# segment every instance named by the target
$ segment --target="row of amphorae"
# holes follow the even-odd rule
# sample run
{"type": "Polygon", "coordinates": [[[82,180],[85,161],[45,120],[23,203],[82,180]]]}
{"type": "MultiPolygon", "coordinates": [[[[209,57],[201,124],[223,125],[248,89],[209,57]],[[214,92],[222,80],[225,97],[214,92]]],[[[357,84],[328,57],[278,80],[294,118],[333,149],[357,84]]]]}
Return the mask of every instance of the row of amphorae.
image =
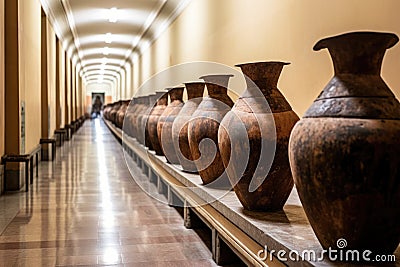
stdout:
{"type": "Polygon", "coordinates": [[[223,187],[229,181],[245,209],[271,212],[282,209],[295,183],[306,214],[317,237],[324,248],[335,248],[337,239],[344,238],[348,243],[347,249],[368,249],[375,253],[391,253],[398,247],[400,235],[400,104],[379,74],[385,51],[398,43],[398,38],[394,33],[354,32],[319,40],[313,50],[328,48],[333,60],[335,75],[300,120],[277,87],[278,79],[283,67],[289,63],[281,62],[258,62],[238,65],[246,77],[247,89],[234,105],[227,93],[228,82],[231,75],[208,75],[200,77],[204,82],[191,82],[148,96],[135,97],[131,105],[125,100],[106,106],[103,115],[158,155],[165,155],[169,163],[181,165],[185,172],[198,172],[205,186],[223,187]],[[186,87],[188,98],[186,104],[181,100],[186,87]],[[209,95],[202,97],[206,87],[209,95]]]}

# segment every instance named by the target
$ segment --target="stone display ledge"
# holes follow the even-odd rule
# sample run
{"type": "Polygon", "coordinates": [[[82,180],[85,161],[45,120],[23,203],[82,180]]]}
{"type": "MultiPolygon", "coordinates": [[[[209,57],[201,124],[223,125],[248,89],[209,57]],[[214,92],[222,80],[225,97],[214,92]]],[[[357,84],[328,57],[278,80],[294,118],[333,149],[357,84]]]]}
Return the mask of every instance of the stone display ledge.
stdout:
{"type": "MultiPolygon", "coordinates": [[[[180,165],[174,165],[167,163],[165,157],[155,155],[154,151],[149,150],[134,139],[126,135],[109,121],[104,120],[108,127],[122,143],[125,152],[131,156],[133,160],[127,160],[127,164],[137,164],[149,176],[149,181],[157,184],[159,193],[166,193],[170,205],[183,203],[185,207],[185,224],[190,224],[190,212],[194,212],[198,216],[213,230],[213,259],[220,265],[223,261],[223,253],[216,248],[221,246],[218,242],[223,242],[249,266],[380,266],[376,262],[355,264],[335,262],[329,261],[327,256],[321,261],[308,261],[304,259],[297,261],[290,260],[288,256],[290,252],[297,251],[301,254],[305,251],[314,251],[317,255],[321,255],[322,249],[308,221],[294,187],[282,212],[252,212],[244,210],[241,204],[233,191],[215,189],[203,186],[199,175],[182,172],[180,165]],[[284,251],[287,261],[280,262],[277,258],[262,260],[257,255],[258,251],[264,249],[266,245],[269,251],[284,251]]],[[[400,245],[395,252],[396,262],[380,264],[386,266],[400,267],[400,245]]]]}

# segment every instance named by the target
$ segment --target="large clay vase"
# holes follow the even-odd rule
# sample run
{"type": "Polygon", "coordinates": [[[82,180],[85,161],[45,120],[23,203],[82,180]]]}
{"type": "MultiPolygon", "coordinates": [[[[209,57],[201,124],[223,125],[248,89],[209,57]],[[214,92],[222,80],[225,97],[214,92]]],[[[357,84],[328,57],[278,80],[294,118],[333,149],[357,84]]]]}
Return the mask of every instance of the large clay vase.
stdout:
{"type": "Polygon", "coordinates": [[[114,124],[116,123],[116,119],[117,113],[120,107],[121,107],[122,101],[119,101],[115,103],[111,111],[110,112],[110,119],[114,124]]]}
{"type": "Polygon", "coordinates": [[[127,108],[125,118],[123,124],[123,133],[131,137],[133,137],[133,126],[131,120],[131,118],[135,112],[138,106],[138,97],[133,97],[127,108]]]}
{"type": "Polygon", "coordinates": [[[160,117],[164,111],[167,106],[168,102],[168,93],[164,91],[157,91],[156,94],[157,101],[156,105],[152,110],[148,118],[147,128],[151,145],[157,156],[158,155],[164,155],[159,141],[158,139],[157,126],[160,117]]]}
{"type": "Polygon", "coordinates": [[[110,113],[112,109],[112,104],[108,104],[104,106],[103,115],[104,118],[108,120],[109,120],[110,113]]]}
{"type": "Polygon", "coordinates": [[[169,89],[168,93],[170,98],[170,102],[160,117],[158,121],[157,128],[158,139],[164,154],[168,162],[172,164],[179,164],[179,162],[174,146],[172,139],[172,129],[173,123],[183,106],[183,95],[184,87],[180,86],[178,87],[174,87],[169,89]]]}
{"type": "Polygon", "coordinates": [[[135,126],[136,128],[136,138],[138,142],[144,145],[145,143],[145,132],[143,127],[142,129],[142,119],[145,114],[150,107],[150,101],[151,95],[148,95],[143,98],[143,105],[141,109],[141,112],[137,114],[135,126]]]}
{"type": "Polygon", "coordinates": [[[227,94],[227,88],[229,80],[233,75],[207,75],[199,78],[204,79],[207,87],[208,96],[204,97],[197,109],[193,114],[188,126],[188,131],[189,145],[193,160],[195,161],[196,167],[202,180],[204,185],[210,184],[211,187],[226,187],[230,186],[220,154],[218,146],[218,130],[220,123],[227,112],[229,112],[234,103],[227,94]]]}
{"type": "Polygon", "coordinates": [[[324,248],[335,248],[339,239],[348,240],[345,249],[369,250],[375,253],[383,253],[387,255],[393,252],[399,244],[400,234],[400,104],[380,75],[381,65],[386,49],[390,48],[398,42],[398,36],[389,33],[355,32],[324,39],[320,41],[314,46],[314,50],[328,48],[333,60],[335,75],[294,128],[290,140],[290,163],[298,193],[310,223],[317,237],[324,248]]]}
{"type": "Polygon", "coordinates": [[[121,129],[122,129],[125,116],[127,108],[128,108],[129,102],[130,101],[125,100],[124,102],[123,100],[119,109],[116,114],[116,125],[121,129]]]}
{"type": "Polygon", "coordinates": [[[205,82],[190,82],[185,84],[188,99],[185,103],[178,115],[175,119],[173,124],[172,133],[172,138],[174,145],[175,151],[177,155],[179,162],[183,170],[187,172],[193,173],[197,173],[197,169],[192,157],[190,150],[188,136],[188,125],[193,113],[196,111],[203,97],[205,86],[205,82]]]}
{"type": "Polygon", "coordinates": [[[283,67],[290,63],[276,62],[258,62],[237,65],[244,73],[247,84],[247,89],[238,100],[230,112],[224,118],[219,129],[219,147],[222,159],[235,193],[245,209],[250,210],[274,211],[282,209],[293,187],[294,182],[291,174],[288,156],[288,148],[289,138],[292,128],[299,119],[277,87],[278,80],[283,67]]]}
{"type": "Polygon", "coordinates": [[[149,135],[147,124],[148,124],[148,120],[150,113],[154,107],[155,104],[157,100],[157,95],[155,94],[151,94],[153,95],[149,95],[149,103],[148,107],[138,119],[138,124],[140,121],[140,132],[138,133],[140,137],[143,141],[143,144],[151,150],[153,150],[149,135]]]}
{"type": "Polygon", "coordinates": [[[146,100],[146,96],[139,96],[137,99],[137,107],[133,113],[131,114],[130,119],[132,127],[132,137],[136,138],[136,141],[138,138],[138,132],[137,119],[138,117],[143,111],[146,107],[146,103],[145,105],[146,100]]]}

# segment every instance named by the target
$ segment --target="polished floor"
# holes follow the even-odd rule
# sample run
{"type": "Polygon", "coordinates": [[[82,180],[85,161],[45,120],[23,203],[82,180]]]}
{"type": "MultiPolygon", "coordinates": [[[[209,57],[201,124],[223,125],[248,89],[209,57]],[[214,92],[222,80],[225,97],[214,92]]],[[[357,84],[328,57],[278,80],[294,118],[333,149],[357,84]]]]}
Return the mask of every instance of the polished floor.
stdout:
{"type": "Polygon", "coordinates": [[[121,147],[100,119],[96,119],[85,123],[72,140],[59,149],[56,162],[42,162],[39,167],[39,176],[32,186],[30,192],[8,193],[0,197],[0,266],[61,266],[82,265],[91,266],[95,265],[128,266],[216,266],[211,259],[211,253],[197,232],[184,228],[181,215],[176,210],[147,196],[135,183],[126,167],[121,147]]]}

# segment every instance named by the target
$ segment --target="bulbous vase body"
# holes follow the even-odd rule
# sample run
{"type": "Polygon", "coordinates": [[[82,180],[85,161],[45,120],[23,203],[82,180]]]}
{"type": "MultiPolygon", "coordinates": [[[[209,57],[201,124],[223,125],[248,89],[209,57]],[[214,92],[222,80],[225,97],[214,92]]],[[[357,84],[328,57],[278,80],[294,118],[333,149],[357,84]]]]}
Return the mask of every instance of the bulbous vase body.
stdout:
{"type": "Polygon", "coordinates": [[[288,155],[288,145],[290,133],[294,125],[299,119],[277,87],[278,79],[284,65],[289,63],[277,62],[257,62],[238,65],[244,74],[247,82],[247,89],[238,100],[232,109],[224,118],[221,124],[218,137],[221,155],[231,183],[238,198],[245,209],[252,210],[273,211],[282,209],[293,187],[293,180],[290,170],[288,155]]]}
{"type": "Polygon", "coordinates": [[[147,125],[148,134],[151,145],[157,156],[158,155],[164,155],[159,141],[158,139],[157,126],[160,117],[164,111],[167,106],[168,100],[168,93],[166,92],[156,92],[157,98],[157,102],[156,106],[152,109],[149,115],[147,125]]]}
{"type": "Polygon", "coordinates": [[[116,123],[116,119],[117,113],[120,107],[121,107],[122,101],[117,101],[119,102],[116,102],[112,108],[112,109],[109,114],[111,115],[109,115],[110,117],[110,122],[111,120],[114,124],[116,123]]]}
{"type": "Polygon", "coordinates": [[[191,154],[204,185],[210,184],[210,186],[221,187],[228,187],[230,186],[221,157],[218,146],[218,129],[223,118],[233,105],[233,102],[227,94],[227,89],[229,78],[233,75],[209,75],[200,77],[205,80],[207,88],[208,96],[204,97],[202,101],[193,115],[188,125],[188,137],[191,154]]]}
{"type": "Polygon", "coordinates": [[[130,101],[122,101],[121,105],[119,109],[116,114],[116,124],[121,130],[123,125],[123,124],[127,108],[128,108],[129,102],[130,101]]]}
{"type": "Polygon", "coordinates": [[[141,128],[139,135],[142,140],[143,140],[143,144],[151,150],[153,150],[149,135],[148,129],[147,124],[148,126],[148,122],[149,116],[152,110],[155,106],[157,100],[157,96],[158,95],[154,94],[149,96],[149,105],[147,109],[143,112],[143,114],[138,121],[140,121],[140,130],[141,128]]]}
{"type": "Polygon", "coordinates": [[[137,115],[136,120],[136,124],[135,122],[136,128],[136,138],[139,143],[143,145],[145,145],[145,132],[143,127],[142,129],[142,120],[146,113],[150,107],[150,101],[151,95],[150,95],[143,97],[143,102],[144,106],[141,108],[141,112],[137,115]]]}
{"type": "Polygon", "coordinates": [[[183,106],[183,93],[184,87],[175,87],[170,89],[168,93],[170,97],[170,102],[161,115],[158,121],[157,125],[157,129],[158,139],[162,149],[163,153],[167,159],[168,162],[174,164],[179,164],[179,160],[175,151],[172,136],[172,129],[173,123],[183,106]]]}
{"type": "Polygon", "coordinates": [[[146,97],[148,96],[140,96],[137,98],[137,102],[136,107],[129,117],[132,133],[132,137],[138,139],[138,130],[137,119],[140,114],[146,109],[146,97]]]}
{"type": "Polygon", "coordinates": [[[197,169],[192,157],[190,150],[189,144],[188,133],[188,124],[191,119],[193,114],[197,109],[199,105],[202,100],[205,87],[205,82],[191,82],[189,83],[184,83],[187,91],[188,99],[175,119],[173,124],[172,131],[172,138],[174,145],[175,151],[177,155],[179,162],[183,170],[187,172],[193,173],[197,173],[197,169]]]}

